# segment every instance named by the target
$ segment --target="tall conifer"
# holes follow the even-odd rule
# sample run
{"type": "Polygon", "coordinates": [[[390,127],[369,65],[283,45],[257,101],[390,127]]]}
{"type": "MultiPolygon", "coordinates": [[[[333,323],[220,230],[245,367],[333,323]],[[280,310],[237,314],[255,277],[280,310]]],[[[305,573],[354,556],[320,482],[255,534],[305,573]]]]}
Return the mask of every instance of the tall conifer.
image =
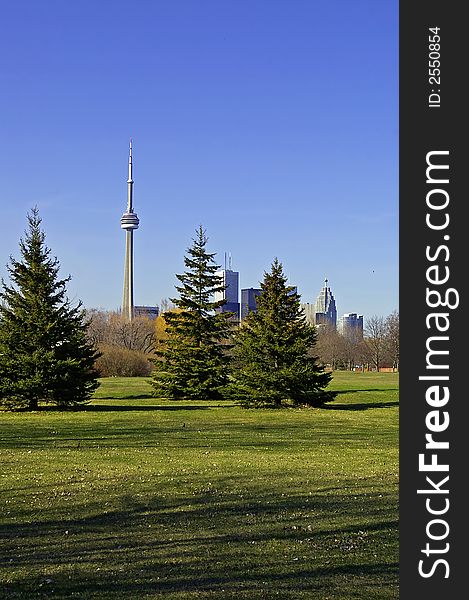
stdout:
{"type": "Polygon", "coordinates": [[[97,375],[93,367],[97,353],[86,337],[87,325],[81,305],[71,306],[66,296],[66,285],[71,278],[59,279],[59,263],[57,258],[50,258],[50,249],[45,246],[45,235],[40,227],[41,221],[38,210],[34,208],[28,216],[29,229],[20,241],[21,261],[11,257],[7,268],[11,279],[11,286],[2,281],[0,296],[0,404],[16,409],[37,409],[40,402],[53,403],[60,407],[69,407],[86,402],[97,387],[97,375]]]}
{"type": "Polygon", "coordinates": [[[265,273],[261,286],[262,292],[257,298],[257,312],[251,311],[244,320],[235,335],[235,345],[233,351],[233,371],[231,388],[234,396],[239,398],[246,406],[267,407],[276,407],[296,405],[320,406],[325,402],[332,400],[336,394],[324,390],[332,378],[318,363],[312,352],[316,342],[316,330],[306,322],[300,306],[300,297],[287,282],[281,263],[275,258],[269,273],[265,273]]]}
{"type": "Polygon", "coordinates": [[[178,310],[163,313],[166,326],[167,339],[160,343],[162,347],[156,352],[158,358],[155,362],[155,369],[152,383],[154,396],[169,399],[208,399],[221,397],[227,380],[228,355],[226,342],[231,328],[230,314],[217,311],[226,301],[214,301],[214,294],[225,289],[219,276],[215,274],[220,267],[214,261],[215,254],[207,253],[206,246],[208,241],[203,228],[199,227],[192,245],[187,251],[184,262],[187,271],[176,276],[181,285],[175,287],[179,294],[179,298],[170,298],[178,310]]]}

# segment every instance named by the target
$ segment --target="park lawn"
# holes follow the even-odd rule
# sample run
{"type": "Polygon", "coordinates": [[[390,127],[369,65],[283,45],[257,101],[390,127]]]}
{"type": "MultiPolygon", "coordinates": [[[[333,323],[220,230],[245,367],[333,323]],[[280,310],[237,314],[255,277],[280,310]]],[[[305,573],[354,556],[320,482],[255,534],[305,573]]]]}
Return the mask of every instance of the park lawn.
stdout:
{"type": "Polygon", "coordinates": [[[331,387],[340,391],[335,401],[321,409],[258,410],[242,408],[230,402],[163,402],[150,398],[146,379],[106,378],[85,411],[69,412],[1,413],[1,598],[99,599],[269,599],[362,600],[398,599],[398,374],[336,372],[331,387]]]}

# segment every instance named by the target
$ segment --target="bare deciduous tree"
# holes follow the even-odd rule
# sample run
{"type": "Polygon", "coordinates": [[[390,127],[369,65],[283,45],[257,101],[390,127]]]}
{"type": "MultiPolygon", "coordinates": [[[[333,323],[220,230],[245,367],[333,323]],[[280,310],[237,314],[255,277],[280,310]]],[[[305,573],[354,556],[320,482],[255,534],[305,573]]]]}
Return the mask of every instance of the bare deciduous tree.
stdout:
{"type": "Polygon", "coordinates": [[[147,317],[136,317],[130,322],[123,319],[119,313],[103,311],[93,309],[88,311],[88,318],[91,323],[89,329],[89,335],[91,340],[98,346],[104,345],[115,346],[131,350],[135,350],[147,354],[151,354],[154,350],[156,337],[155,322],[147,317]]]}
{"type": "Polygon", "coordinates": [[[330,366],[334,370],[338,368],[343,362],[344,348],[344,340],[334,327],[326,325],[318,327],[317,331],[318,333],[317,344],[315,350],[320,360],[325,364],[330,366]]]}
{"type": "Polygon", "coordinates": [[[106,342],[108,335],[108,323],[109,313],[98,309],[88,309],[86,312],[86,318],[90,325],[88,328],[87,333],[89,340],[97,347],[106,342]]]}
{"type": "Polygon", "coordinates": [[[131,350],[139,351],[148,354],[152,353],[155,347],[155,325],[154,321],[146,317],[136,317],[131,321],[124,320],[118,315],[114,314],[110,321],[112,337],[110,341],[115,345],[131,350]]]}
{"type": "Polygon", "coordinates": [[[358,365],[363,365],[363,362],[366,362],[366,350],[361,332],[353,332],[353,333],[342,337],[342,364],[349,370],[353,370],[358,365]]]}
{"type": "Polygon", "coordinates": [[[366,321],[364,342],[367,349],[370,360],[378,372],[381,366],[386,352],[387,336],[387,331],[386,320],[381,316],[374,315],[366,321]]]}
{"type": "Polygon", "coordinates": [[[155,349],[156,337],[155,321],[145,317],[136,317],[130,322],[123,319],[119,313],[92,309],[87,311],[87,316],[90,323],[88,330],[89,338],[102,354],[96,363],[96,367],[101,376],[148,376],[152,371],[151,357],[155,349]]]}
{"type": "Polygon", "coordinates": [[[399,370],[399,312],[395,309],[386,319],[386,354],[392,366],[393,370],[399,370]]]}

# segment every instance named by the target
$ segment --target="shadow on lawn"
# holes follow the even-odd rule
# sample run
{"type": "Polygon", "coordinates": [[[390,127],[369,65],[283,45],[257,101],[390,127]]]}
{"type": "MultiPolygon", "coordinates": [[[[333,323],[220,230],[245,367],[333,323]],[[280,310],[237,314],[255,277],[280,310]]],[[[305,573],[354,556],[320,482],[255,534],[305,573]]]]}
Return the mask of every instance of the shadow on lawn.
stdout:
{"type": "Polygon", "coordinates": [[[339,404],[331,405],[326,403],[322,408],[326,410],[341,410],[362,411],[371,409],[382,408],[388,408],[396,406],[399,406],[399,401],[375,402],[371,401],[368,403],[361,403],[339,404]]]}
{"type": "Polygon", "coordinates": [[[5,598],[95,598],[99,599],[157,597],[161,594],[172,594],[172,598],[186,597],[189,592],[196,598],[270,598],[274,596],[289,598],[297,593],[323,595],[345,600],[344,575],[354,598],[368,599],[367,590],[382,590],[387,598],[398,598],[398,523],[392,494],[370,497],[365,490],[360,494],[346,495],[335,489],[332,494],[319,490],[305,502],[305,497],[294,495],[280,495],[273,490],[246,489],[238,495],[221,480],[219,489],[187,495],[164,496],[150,495],[142,502],[129,495],[120,497],[121,505],[106,512],[99,503],[73,507],[72,515],[59,518],[48,510],[42,515],[35,510],[33,520],[25,514],[26,522],[3,525],[0,532],[5,541],[0,550],[0,565],[15,574],[3,588],[5,598]],[[327,527],[330,513],[348,514],[347,523],[327,527]]]}
{"type": "Polygon", "coordinates": [[[347,394],[374,392],[386,393],[389,392],[399,391],[398,387],[394,388],[388,388],[384,389],[380,388],[356,389],[346,390],[340,390],[336,391],[337,397],[337,401],[332,404],[326,404],[321,408],[328,410],[340,410],[361,411],[378,408],[388,408],[396,406],[399,406],[399,400],[378,402],[371,400],[368,402],[363,402],[353,403],[353,402],[342,404],[340,402],[340,395],[347,394]]]}
{"type": "MultiPolygon", "coordinates": [[[[149,400],[153,397],[149,394],[136,394],[134,395],[123,395],[118,399],[121,400],[130,400],[145,399],[149,400]]],[[[95,400],[115,400],[117,399],[115,395],[110,395],[108,396],[100,396],[95,398],[95,400]]]]}
{"type": "MultiPolygon", "coordinates": [[[[41,406],[34,412],[59,412],[63,413],[70,412],[112,412],[145,411],[149,412],[156,411],[177,411],[208,410],[223,407],[233,407],[237,404],[226,404],[186,405],[150,405],[114,404],[97,404],[91,403],[82,406],[78,405],[73,407],[63,408],[55,406],[41,406]]],[[[18,412],[30,412],[26,410],[18,412]]]]}
{"type": "Polygon", "coordinates": [[[75,409],[78,411],[105,412],[124,411],[174,411],[207,410],[218,407],[218,405],[188,405],[178,406],[172,405],[168,406],[160,405],[129,405],[125,404],[119,405],[108,405],[91,404],[75,409]]]}
{"type": "Polygon", "coordinates": [[[390,391],[397,391],[400,389],[397,387],[395,388],[384,388],[386,389],[380,388],[359,389],[341,390],[336,391],[337,394],[348,394],[366,392],[379,392],[384,393],[390,391]]]}

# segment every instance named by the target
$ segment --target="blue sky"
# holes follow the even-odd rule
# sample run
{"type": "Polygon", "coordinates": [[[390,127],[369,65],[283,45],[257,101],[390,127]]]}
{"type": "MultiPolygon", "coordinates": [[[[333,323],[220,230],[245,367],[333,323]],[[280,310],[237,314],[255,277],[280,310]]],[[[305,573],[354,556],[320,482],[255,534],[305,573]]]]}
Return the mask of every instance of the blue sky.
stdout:
{"type": "Polygon", "coordinates": [[[69,2],[45,0],[39,2],[20,0],[2,5],[0,124],[1,206],[3,225],[0,240],[0,276],[7,278],[6,265],[26,227],[26,213],[37,204],[49,246],[62,265],[62,275],[72,274],[68,296],[89,306],[115,310],[121,303],[125,238],[118,222],[125,209],[129,138],[134,146],[134,204],[141,226],[135,234],[135,303],[159,304],[161,299],[174,295],[175,274],[183,270],[183,256],[200,223],[207,229],[208,247],[222,264],[225,252],[230,253],[242,287],[256,287],[276,256],[306,303],[314,301],[327,275],[340,313],[356,312],[365,316],[386,315],[398,307],[398,1],[206,0],[113,0],[69,2]]]}

